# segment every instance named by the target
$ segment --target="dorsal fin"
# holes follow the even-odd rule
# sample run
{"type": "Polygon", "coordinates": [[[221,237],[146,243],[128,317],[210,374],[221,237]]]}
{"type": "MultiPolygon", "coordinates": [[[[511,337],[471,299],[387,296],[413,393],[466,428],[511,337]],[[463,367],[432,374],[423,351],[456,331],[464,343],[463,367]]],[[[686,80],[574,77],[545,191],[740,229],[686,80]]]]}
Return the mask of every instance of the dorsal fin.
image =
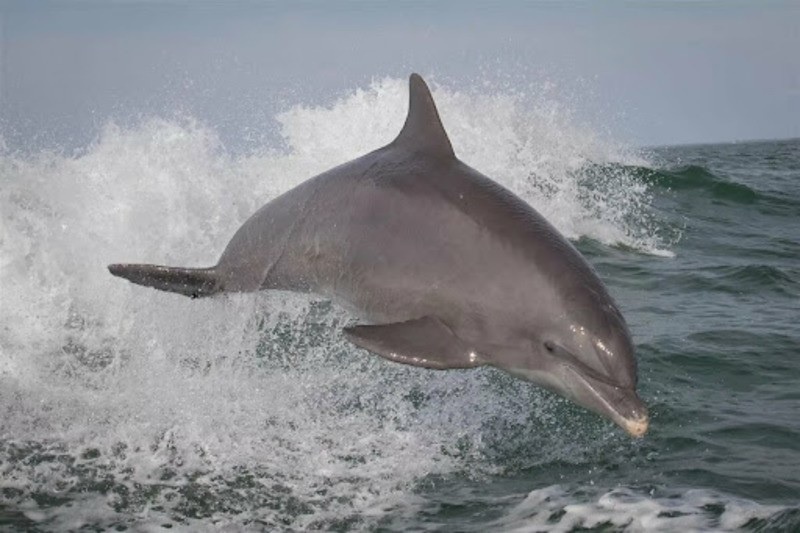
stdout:
{"type": "Polygon", "coordinates": [[[427,85],[421,76],[415,73],[410,76],[409,85],[410,93],[408,114],[403,128],[393,144],[401,146],[413,151],[420,152],[443,158],[455,158],[452,146],[440,120],[433,98],[427,85]]]}

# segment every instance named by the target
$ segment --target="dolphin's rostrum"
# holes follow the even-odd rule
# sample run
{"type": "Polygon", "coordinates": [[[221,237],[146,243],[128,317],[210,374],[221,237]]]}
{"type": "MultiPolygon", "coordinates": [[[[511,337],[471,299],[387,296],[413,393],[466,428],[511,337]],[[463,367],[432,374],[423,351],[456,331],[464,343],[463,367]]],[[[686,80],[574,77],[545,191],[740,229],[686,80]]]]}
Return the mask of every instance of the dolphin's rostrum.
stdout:
{"type": "Polygon", "coordinates": [[[636,437],[644,434],[648,426],[647,409],[636,393],[637,365],[629,332],[621,313],[596,274],[575,248],[526,202],[456,158],[428,88],[420,75],[411,74],[409,111],[403,130],[389,145],[314,177],[263,206],[236,232],[215,267],[195,269],[136,264],[109,265],[111,273],[142,285],[199,298],[219,293],[276,289],[319,293],[347,306],[371,324],[344,328],[349,341],[394,362],[436,369],[468,368],[492,365],[551,390],[611,420],[636,437]]]}

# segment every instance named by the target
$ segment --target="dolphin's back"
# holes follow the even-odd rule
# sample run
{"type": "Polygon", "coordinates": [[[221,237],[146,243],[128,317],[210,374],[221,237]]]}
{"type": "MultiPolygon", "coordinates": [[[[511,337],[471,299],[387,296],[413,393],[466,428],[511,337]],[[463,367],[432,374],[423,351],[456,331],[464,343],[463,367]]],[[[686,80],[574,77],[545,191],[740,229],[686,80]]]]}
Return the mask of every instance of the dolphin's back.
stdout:
{"type": "Polygon", "coordinates": [[[470,308],[470,298],[475,300],[473,308],[494,298],[500,314],[516,308],[530,308],[530,295],[525,287],[515,286],[514,279],[530,279],[538,274],[531,270],[531,256],[550,257],[539,249],[552,233],[554,241],[551,246],[572,246],[558,240],[558,233],[524,201],[458,160],[414,152],[401,145],[392,144],[309,181],[303,191],[295,190],[271,202],[237,233],[220,262],[221,267],[237,256],[237,250],[269,249],[270,261],[260,267],[261,288],[305,290],[334,296],[374,321],[389,317],[413,319],[428,314],[449,315],[454,308],[470,308]],[[270,238],[270,245],[254,247],[254,239],[270,238]],[[274,220],[290,221],[290,227],[275,228],[274,220]]]}

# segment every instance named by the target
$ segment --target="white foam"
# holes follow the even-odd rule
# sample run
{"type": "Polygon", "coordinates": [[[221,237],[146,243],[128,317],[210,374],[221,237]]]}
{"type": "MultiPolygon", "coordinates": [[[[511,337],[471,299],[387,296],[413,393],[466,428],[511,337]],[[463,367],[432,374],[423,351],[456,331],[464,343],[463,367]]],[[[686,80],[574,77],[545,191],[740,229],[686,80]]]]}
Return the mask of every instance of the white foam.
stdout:
{"type": "Polygon", "coordinates": [[[688,489],[682,492],[658,497],[640,493],[628,488],[619,488],[595,496],[597,490],[592,487],[569,490],[562,486],[555,485],[533,491],[512,510],[495,524],[498,529],[520,533],[536,531],[567,532],[580,528],[619,528],[629,532],[650,531],[730,531],[739,529],[752,520],[758,518],[765,519],[785,509],[778,506],[768,506],[703,489],[688,489]],[[576,501],[575,493],[585,495],[576,501]]]}

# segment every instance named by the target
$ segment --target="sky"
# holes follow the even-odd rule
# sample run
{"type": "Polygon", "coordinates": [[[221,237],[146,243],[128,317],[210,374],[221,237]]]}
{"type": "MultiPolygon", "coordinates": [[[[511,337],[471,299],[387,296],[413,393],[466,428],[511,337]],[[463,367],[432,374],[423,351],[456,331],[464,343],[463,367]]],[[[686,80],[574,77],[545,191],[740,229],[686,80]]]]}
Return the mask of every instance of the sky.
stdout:
{"type": "Polygon", "coordinates": [[[455,89],[485,86],[535,91],[548,86],[577,117],[619,141],[641,146],[800,137],[800,1],[727,1],[489,2],[304,2],[296,3],[177,1],[166,2],[0,1],[0,141],[11,149],[55,146],[76,148],[89,142],[110,119],[123,122],[145,115],[188,114],[214,127],[226,144],[245,145],[275,129],[275,114],[295,104],[324,105],[385,76],[405,78],[413,70],[455,89]]]}

